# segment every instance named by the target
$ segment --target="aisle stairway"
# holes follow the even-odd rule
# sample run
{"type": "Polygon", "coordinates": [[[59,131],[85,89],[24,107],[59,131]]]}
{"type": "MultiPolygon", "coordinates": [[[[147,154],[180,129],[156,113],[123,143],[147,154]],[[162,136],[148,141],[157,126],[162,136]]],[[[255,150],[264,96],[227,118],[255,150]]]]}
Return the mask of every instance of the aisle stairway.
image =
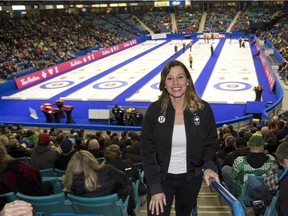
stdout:
{"type": "MultiPolygon", "coordinates": [[[[214,190],[206,185],[206,183],[203,183],[198,197],[198,216],[228,216],[232,215],[231,211],[229,207],[218,195],[214,190]]],[[[147,216],[147,214],[146,203],[141,207],[140,212],[137,212],[137,216],[147,216]]],[[[169,215],[174,216],[175,216],[174,206],[172,206],[171,214],[169,215]]]]}
{"type": "Polygon", "coordinates": [[[200,22],[199,26],[198,33],[202,33],[204,31],[206,18],[207,14],[207,12],[203,12],[200,22]]]}
{"type": "Polygon", "coordinates": [[[178,32],[178,30],[175,14],[173,13],[170,14],[171,19],[172,31],[172,32],[176,33],[174,32],[178,32]]]}
{"type": "Polygon", "coordinates": [[[232,29],[232,28],[237,21],[238,17],[240,16],[241,12],[239,11],[234,18],[227,29],[226,32],[230,32],[232,29]]]}
{"type": "Polygon", "coordinates": [[[133,18],[137,20],[144,29],[148,31],[150,35],[153,35],[154,33],[151,29],[140,20],[137,16],[133,15],[133,18]]]}

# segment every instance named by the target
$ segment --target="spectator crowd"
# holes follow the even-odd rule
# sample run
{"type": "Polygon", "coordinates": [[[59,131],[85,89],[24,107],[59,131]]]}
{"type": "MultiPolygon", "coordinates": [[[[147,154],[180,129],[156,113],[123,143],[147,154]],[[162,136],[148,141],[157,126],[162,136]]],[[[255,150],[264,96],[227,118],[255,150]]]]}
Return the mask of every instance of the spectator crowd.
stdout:
{"type": "MultiPolygon", "coordinates": [[[[78,14],[68,14],[64,13],[47,16],[31,16],[17,17],[1,21],[0,36],[0,78],[4,80],[11,79],[23,75],[21,72],[29,73],[66,61],[75,58],[80,51],[87,51],[92,48],[101,49],[124,42],[130,39],[138,37],[146,33],[136,19],[133,14],[126,16],[119,14],[119,16],[88,13],[78,14]]],[[[252,23],[262,27],[264,23],[265,28],[257,29],[256,35],[261,39],[269,39],[287,61],[287,50],[288,48],[287,41],[283,39],[287,36],[287,14],[282,12],[279,8],[249,8],[238,11],[234,8],[224,9],[208,9],[205,21],[202,31],[217,32],[224,32],[228,30],[248,32],[252,23]],[[239,12],[238,19],[234,20],[239,12]],[[269,24],[273,19],[273,25],[269,24]],[[233,25],[230,30],[231,23],[233,25]]],[[[154,33],[172,33],[172,21],[169,9],[155,8],[152,10],[144,10],[137,14],[138,19],[142,21],[154,33]]],[[[200,23],[202,14],[201,10],[186,9],[174,11],[178,33],[184,33],[197,32],[201,30],[200,23]]]]}
{"type": "MultiPolygon", "coordinates": [[[[138,132],[128,131],[124,131],[120,134],[112,131],[85,131],[82,129],[70,129],[70,131],[64,131],[60,129],[51,128],[50,130],[37,128],[24,129],[20,124],[15,126],[11,125],[5,125],[1,127],[0,142],[1,164],[0,168],[2,173],[0,177],[1,193],[12,191],[19,192],[29,195],[39,195],[51,194],[53,190],[47,183],[36,182],[30,183],[28,188],[26,183],[20,175],[21,171],[17,167],[23,158],[29,158],[29,162],[34,166],[29,166],[30,172],[34,174],[42,170],[51,168],[65,171],[70,170],[72,176],[77,174],[76,168],[76,163],[87,163],[81,157],[89,158],[95,162],[88,162],[87,166],[95,167],[96,170],[101,169],[103,164],[108,164],[125,173],[127,178],[133,181],[141,178],[136,167],[141,161],[140,144],[141,146],[141,134],[138,132]],[[10,184],[7,180],[5,173],[16,172],[18,176],[18,181],[14,184],[10,184]],[[41,192],[35,189],[38,188],[40,184],[42,188],[41,192]],[[73,166],[69,164],[71,160],[78,160],[73,162],[73,166]],[[39,184],[34,189],[34,184],[39,184]],[[88,163],[96,163],[93,166],[88,163]]],[[[287,119],[280,119],[275,116],[262,125],[257,122],[253,122],[249,128],[241,128],[236,131],[232,125],[224,125],[218,129],[218,140],[217,145],[218,149],[215,159],[219,176],[222,184],[237,198],[241,200],[243,198],[241,193],[243,186],[247,180],[247,175],[259,177],[263,177],[266,181],[256,181],[247,186],[251,203],[253,206],[253,201],[257,201],[255,205],[262,199],[265,204],[262,208],[262,212],[269,205],[273,197],[276,196],[280,181],[278,178],[285,170],[285,165],[283,161],[288,160],[288,149],[283,147],[282,152],[279,154],[279,146],[288,144],[288,123],[287,119]],[[259,196],[259,191],[263,192],[263,197],[259,196]],[[268,183],[272,181],[267,179],[274,179],[272,183],[268,183]]],[[[128,180],[124,181],[119,174],[119,180],[125,189],[118,195],[124,199],[132,188],[128,180]]],[[[74,191],[77,187],[76,183],[70,180],[64,188],[69,192],[84,194],[85,189],[84,185],[83,192],[74,191]]],[[[90,196],[100,193],[97,188],[93,188],[93,193],[89,191],[90,196]]],[[[112,172],[115,176],[118,171],[109,170],[109,167],[105,172],[112,172]]],[[[144,185],[141,192],[142,195],[146,193],[144,185]]],[[[131,199],[131,211],[132,213],[134,204],[131,199]]],[[[82,184],[80,178],[79,180],[77,184],[82,184]]],[[[259,211],[258,205],[255,211],[259,211]]],[[[102,171],[99,175],[103,175],[102,171]]]]}

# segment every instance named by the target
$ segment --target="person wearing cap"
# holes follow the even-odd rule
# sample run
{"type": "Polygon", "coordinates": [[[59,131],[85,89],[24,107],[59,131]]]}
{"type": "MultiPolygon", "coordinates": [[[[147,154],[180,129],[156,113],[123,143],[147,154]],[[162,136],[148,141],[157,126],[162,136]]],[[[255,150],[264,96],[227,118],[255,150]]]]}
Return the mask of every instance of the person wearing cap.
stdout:
{"type": "Polygon", "coordinates": [[[66,170],[68,163],[73,155],[74,155],[75,151],[73,147],[73,144],[71,140],[69,139],[64,139],[61,143],[60,145],[61,149],[62,152],[60,153],[59,157],[56,161],[55,164],[55,168],[62,170],[66,170]]]}
{"type": "Polygon", "coordinates": [[[40,170],[43,169],[54,168],[55,166],[55,162],[59,156],[59,151],[58,153],[57,149],[51,149],[50,144],[51,139],[50,138],[49,134],[45,133],[41,133],[40,135],[39,133],[38,139],[34,148],[31,153],[31,163],[37,165],[40,170]]]}
{"type": "Polygon", "coordinates": [[[273,166],[269,168],[263,182],[258,181],[258,182],[253,179],[253,181],[250,180],[248,186],[248,193],[253,205],[253,211],[255,215],[264,215],[267,207],[269,206],[273,198],[278,196],[278,199],[275,205],[279,216],[287,215],[288,208],[287,207],[288,192],[287,188],[288,184],[288,174],[287,176],[288,170],[288,142],[284,142],[279,145],[276,151],[276,155],[277,161],[273,166]]]}
{"type": "Polygon", "coordinates": [[[247,142],[245,138],[243,137],[237,137],[235,141],[235,150],[232,150],[234,151],[228,153],[225,157],[225,159],[223,162],[221,170],[222,182],[225,182],[225,185],[228,189],[233,188],[234,183],[231,178],[230,173],[231,175],[231,170],[235,159],[240,156],[245,156],[249,154],[250,150],[248,146],[247,147],[247,142]]]}
{"type": "Polygon", "coordinates": [[[236,158],[233,164],[231,172],[231,177],[235,184],[233,185],[237,188],[234,188],[231,192],[237,197],[239,196],[241,192],[240,187],[247,179],[246,180],[247,175],[261,176],[266,174],[269,168],[273,166],[276,162],[276,160],[272,155],[264,153],[264,141],[262,136],[256,135],[252,135],[248,142],[248,146],[250,149],[250,153],[246,156],[240,156],[236,158]]]}

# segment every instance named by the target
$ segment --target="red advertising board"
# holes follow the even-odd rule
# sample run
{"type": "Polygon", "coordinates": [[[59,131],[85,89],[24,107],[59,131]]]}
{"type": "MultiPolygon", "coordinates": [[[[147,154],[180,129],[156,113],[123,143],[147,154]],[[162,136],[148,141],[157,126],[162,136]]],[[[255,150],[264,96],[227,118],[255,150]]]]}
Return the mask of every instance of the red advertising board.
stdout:
{"type": "Polygon", "coordinates": [[[114,53],[135,45],[138,44],[137,40],[135,39],[107,48],[84,56],[78,57],[76,58],[60,64],[43,69],[33,73],[17,78],[15,81],[18,89],[20,89],[50,78],[54,76],[65,72],[72,69],[76,68],[85,64],[90,63],[102,57],[104,57],[114,53]]]}
{"type": "Polygon", "coordinates": [[[260,58],[260,60],[263,66],[267,80],[271,91],[273,90],[274,86],[276,81],[271,68],[266,60],[266,58],[265,58],[263,53],[258,43],[256,43],[257,50],[261,50],[259,51],[261,52],[259,56],[260,58]]]}

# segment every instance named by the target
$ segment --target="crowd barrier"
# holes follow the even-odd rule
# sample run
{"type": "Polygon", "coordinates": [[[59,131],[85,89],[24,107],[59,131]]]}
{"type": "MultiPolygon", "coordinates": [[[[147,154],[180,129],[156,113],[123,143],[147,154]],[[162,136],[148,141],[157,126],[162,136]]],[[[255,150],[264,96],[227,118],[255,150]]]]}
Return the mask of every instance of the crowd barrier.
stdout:
{"type": "Polygon", "coordinates": [[[279,53],[279,52],[274,46],[270,40],[266,39],[265,40],[264,42],[267,47],[273,49],[273,54],[275,58],[279,64],[283,62],[284,60],[283,56],[279,53]]]}

